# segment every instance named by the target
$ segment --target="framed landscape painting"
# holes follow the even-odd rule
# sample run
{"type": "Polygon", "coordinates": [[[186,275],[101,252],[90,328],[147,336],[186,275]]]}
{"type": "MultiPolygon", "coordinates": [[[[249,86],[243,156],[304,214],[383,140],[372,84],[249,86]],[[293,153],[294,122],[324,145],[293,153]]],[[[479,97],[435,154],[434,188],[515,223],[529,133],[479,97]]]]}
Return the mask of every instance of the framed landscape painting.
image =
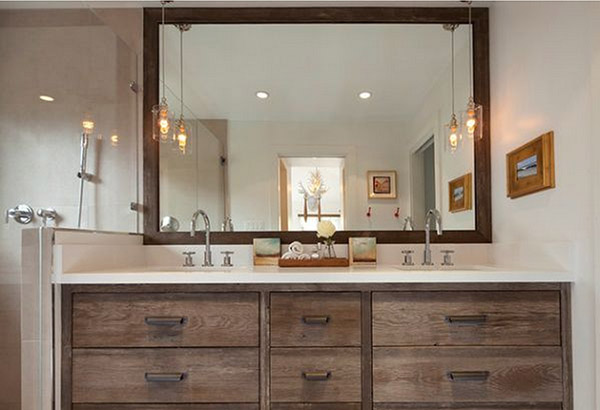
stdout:
{"type": "Polygon", "coordinates": [[[506,155],[507,172],[507,196],[512,199],[540,191],[555,187],[554,150],[554,133],[550,131],[514,150],[510,152],[506,155]]]}
{"type": "Polygon", "coordinates": [[[449,212],[455,213],[470,210],[472,209],[472,173],[468,173],[449,182],[449,212]]]}

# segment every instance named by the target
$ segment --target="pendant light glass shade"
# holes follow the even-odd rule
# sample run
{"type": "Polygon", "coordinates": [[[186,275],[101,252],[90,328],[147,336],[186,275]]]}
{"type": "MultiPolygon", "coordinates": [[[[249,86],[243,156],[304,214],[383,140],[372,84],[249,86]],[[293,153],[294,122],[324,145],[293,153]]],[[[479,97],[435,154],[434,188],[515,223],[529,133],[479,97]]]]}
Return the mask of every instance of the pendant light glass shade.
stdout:
{"type": "Polygon", "coordinates": [[[461,120],[462,132],[461,134],[471,139],[483,139],[483,132],[482,134],[483,127],[483,109],[482,105],[475,103],[474,98],[470,96],[466,110],[461,112],[461,120]]]}
{"type": "Polygon", "coordinates": [[[446,136],[445,134],[446,146],[447,151],[454,153],[461,146],[462,142],[462,136],[460,130],[459,123],[455,114],[452,114],[450,121],[445,128],[446,136]]]}
{"type": "Polygon", "coordinates": [[[154,140],[165,143],[172,142],[174,133],[173,126],[173,113],[169,109],[166,98],[162,97],[160,104],[154,106],[152,110],[153,118],[153,132],[152,136],[154,140]]]}

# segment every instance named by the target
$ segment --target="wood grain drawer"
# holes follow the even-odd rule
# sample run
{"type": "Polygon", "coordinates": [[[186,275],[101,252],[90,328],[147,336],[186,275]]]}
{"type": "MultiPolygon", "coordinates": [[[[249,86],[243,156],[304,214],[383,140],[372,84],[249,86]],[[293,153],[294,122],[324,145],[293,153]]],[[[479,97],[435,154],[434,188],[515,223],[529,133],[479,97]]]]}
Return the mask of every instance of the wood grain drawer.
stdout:
{"type": "Polygon", "coordinates": [[[436,405],[414,406],[405,404],[393,403],[382,403],[373,405],[373,410],[454,410],[534,410],[562,410],[562,403],[546,403],[537,405],[525,404],[499,404],[497,403],[485,405],[471,405],[467,404],[453,405],[449,403],[444,403],[436,405]]]}
{"type": "Polygon", "coordinates": [[[275,403],[270,406],[270,410],[361,410],[361,403],[275,403]]]}
{"type": "Polygon", "coordinates": [[[273,348],[271,352],[271,402],[361,402],[361,348],[273,348]]]}
{"type": "Polygon", "coordinates": [[[213,293],[165,294],[106,293],[88,294],[83,293],[73,295],[73,347],[193,347],[258,346],[259,336],[259,299],[257,293],[213,293]]]}
{"type": "Polygon", "coordinates": [[[485,348],[481,347],[461,348],[454,347],[436,348],[380,348],[373,349],[373,393],[375,402],[535,402],[562,402],[562,365],[561,348],[555,347],[485,348]]]}
{"type": "Polygon", "coordinates": [[[71,408],[74,410],[259,410],[259,405],[254,403],[215,404],[201,404],[197,403],[193,404],[117,404],[111,403],[109,404],[96,403],[92,404],[76,404],[71,408]]]}
{"type": "Polygon", "coordinates": [[[361,346],[361,304],[360,293],[356,292],[338,293],[339,292],[319,293],[271,293],[271,346],[361,346]]]}
{"type": "Polygon", "coordinates": [[[539,292],[373,292],[373,344],[377,346],[509,345],[560,345],[560,296],[558,292],[543,291],[539,292]]]}
{"type": "Polygon", "coordinates": [[[218,403],[257,402],[259,386],[259,349],[249,348],[205,348],[201,349],[179,348],[143,349],[74,349],[72,360],[72,402],[77,403],[218,403]]]}

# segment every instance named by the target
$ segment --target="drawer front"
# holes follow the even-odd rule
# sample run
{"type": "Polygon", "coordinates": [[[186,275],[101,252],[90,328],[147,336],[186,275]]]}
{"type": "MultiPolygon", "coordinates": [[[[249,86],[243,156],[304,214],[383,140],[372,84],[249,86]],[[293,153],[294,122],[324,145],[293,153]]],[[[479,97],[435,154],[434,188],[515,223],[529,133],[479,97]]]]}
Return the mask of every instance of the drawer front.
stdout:
{"type": "Polygon", "coordinates": [[[522,402],[562,402],[562,366],[561,349],[557,347],[481,348],[463,348],[447,347],[445,348],[375,348],[373,352],[373,393],[375,402],[522,402]]]}
{"type": "Polygon", "coordinates": [[[520,345],[560,345],[560,305],[558,292],[545,291],[541,292],[373,292],[373,343],[377,346],[411,346],[520,345]]]}
{"type": "Polygon", "coordinates": [[[484,405],[480,406],[474,405],[460,405],[460,407],[452,407],[447,403],[437,405],[413,407],[403,404],[387,403],[385,404],[376,404],[373,406],[373,410],[447,410],[451,409],[462,410],[562,410],[562,404],[558,403],[554,404],[545,404],[530,406],[532,405],[510,405],[510,407],[494,405],[484,405]]]}
{"type": "Polygon", "coordinates": [[[259,405],[251,403],[244,404],[240,403],[228,404],[116,404],[112,403],[110,404],[76,404],[71,408],[74,410],[259,410],[259,405]]]}
{"type": "Polygon", "coordinates": [[[361,304],[360,293],[271,293],[271,346],[361,346],[361,304]]]}
{"type": "Polygon", "coordinates": [[[361,360],[359,348],[300,348],[294,349],[276,348],[271,350],[271,402],[361,402],[361,360]]]}
{"type": "Polygon", "coordinates": [[[259,349],[246,348],[212,349],[180,349],[164,348],[162,349],[74,349],[72,361],[72,402],[78,403],[217,403],[258,402],[259,378],[259,349]]]}
{"type": "Polygon", "coordinates": [[[259,334],[259,299],[256,293],[139,294],[113,293],[104,294],[74,294],[73,299],[73,347],[193,347],[258,346],[259,334]]]}
{"type": "Polygon", "coordinates": [[[270,406],[270,410],[361,410],[361,403],[275,403],[270,406]]]}

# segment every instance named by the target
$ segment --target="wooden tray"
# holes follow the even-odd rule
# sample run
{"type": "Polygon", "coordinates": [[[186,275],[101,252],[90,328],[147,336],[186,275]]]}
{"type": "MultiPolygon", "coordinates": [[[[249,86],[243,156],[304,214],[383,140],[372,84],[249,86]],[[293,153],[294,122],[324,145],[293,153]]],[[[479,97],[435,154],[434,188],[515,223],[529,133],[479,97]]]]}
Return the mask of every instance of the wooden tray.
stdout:
{"type": "Polygon", "coordinates": [[[290,267],[288,268],[297,267],[349,267],[349,260],[346,258],[325,258],[323,259],[309,259],[305,260],[283,259],[279,259],[278,263],[279,267],[290,267]]]}

